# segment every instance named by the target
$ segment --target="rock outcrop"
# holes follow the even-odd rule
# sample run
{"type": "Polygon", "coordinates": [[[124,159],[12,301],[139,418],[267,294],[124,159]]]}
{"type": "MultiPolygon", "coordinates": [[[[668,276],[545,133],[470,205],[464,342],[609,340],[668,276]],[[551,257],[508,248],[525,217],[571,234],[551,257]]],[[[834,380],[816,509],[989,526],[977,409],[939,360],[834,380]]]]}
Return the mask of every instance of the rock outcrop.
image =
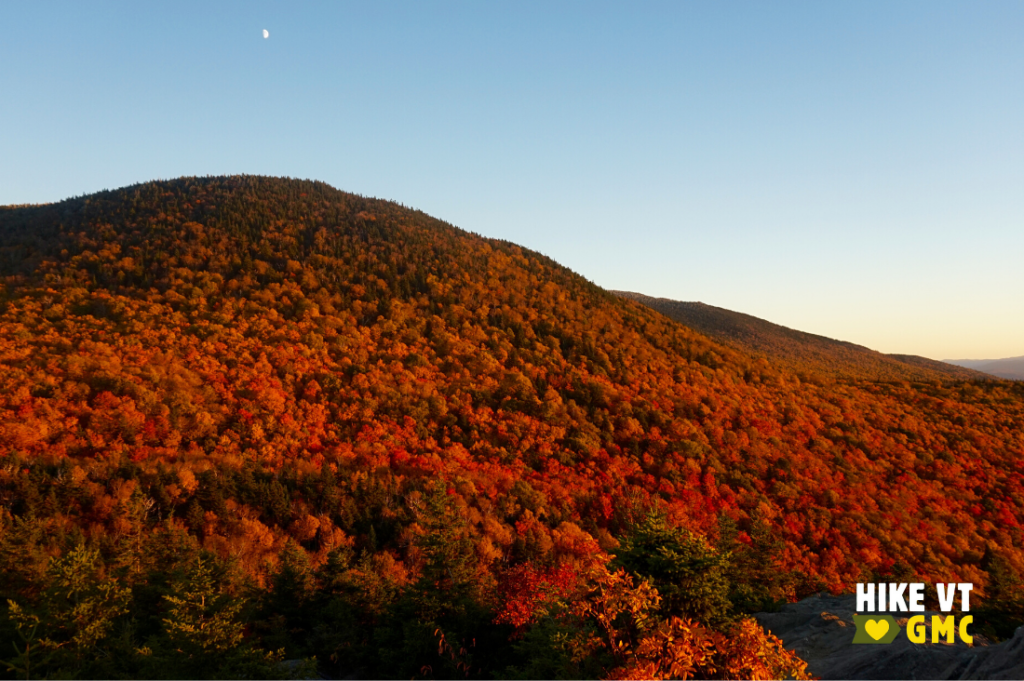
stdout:
{"type": "MultiPolygon", "coordinates": [[[[794,651],[808,662],[808,672],[823,679],[1024,679],[1024,627],[1018,628],[1012,638],[998,644],[992,644],[981,636],[975,636],[973,646],[968,646],[959,641],[955,644],[912,644],[902,632],[893,643],[886,645],[855,645],[851,643],[855,632],[853,617],[855,610],[854,595],[836,596],[825,594],[807,598],[797,603],[784,606],[778,612],[755,615],[762,626],[783,640],[786,648],[794,651]]],[[[925,613],[929,623],[931,613],[925,613]]]]}

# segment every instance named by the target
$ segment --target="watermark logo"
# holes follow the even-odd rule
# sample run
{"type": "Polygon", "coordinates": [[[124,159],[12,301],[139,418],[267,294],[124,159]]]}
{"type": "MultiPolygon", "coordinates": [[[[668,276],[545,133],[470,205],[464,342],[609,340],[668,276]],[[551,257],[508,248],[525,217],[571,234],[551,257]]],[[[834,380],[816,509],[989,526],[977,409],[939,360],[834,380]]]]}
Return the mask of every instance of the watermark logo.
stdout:
{"type": "Polygon", "coordinates": [[[852,642],[856,644],[888,644],[893,642],[901,630],[894,617],[890,615],[872,617],[858,614],[853,616],[856,632],[852,642]]]}
{"type": "MultiPolygon", "coordinates": [[[[857,614],[853,615],[856,629],[852,644],[890,644],[903,632],[899,621],[891,613],[903,613],[924,612],[924,583],[857,583],[857,614]]],[[[959,621],[955,615],[932,615],[929,628],[925,615],[914,615],[908,618],[900,618],[907,626],[905,633],[910,643],[921,644],[928,642],[928,631],[930,627],[930,643],[955,643],[956,636],[967,645],[973,645],[973,638],[966,629],[973,621],[973,615],[961,615],[959,621]]],[[[958,597],[961,613],[970,612],[970,593],[973,589],[973,583],[941,583],[936,585],[940,611],[950,614],[958,597]]]]}

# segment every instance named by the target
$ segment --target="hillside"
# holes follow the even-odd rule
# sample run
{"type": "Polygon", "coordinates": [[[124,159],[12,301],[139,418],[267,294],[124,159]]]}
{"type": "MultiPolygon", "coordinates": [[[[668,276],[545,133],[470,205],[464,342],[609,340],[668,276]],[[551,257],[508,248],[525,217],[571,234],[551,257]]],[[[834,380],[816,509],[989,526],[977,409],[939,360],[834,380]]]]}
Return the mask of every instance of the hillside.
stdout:
{"type": "Polygon", "coordinates": [[[697,302],[684,302],[661,298],[655,298],[632,292],[612,291],[618,296],[636,301],[712,338],[750,354],[762,356],[798,374],[814,374],[835,378],[875,381],[925,381],[959,379],[964,380],[993,378],[976,366],[963,368],[913,355],[888,355],[851,343],[791,329],[748,315],[697,302]]]}
{"type": "MultiPolygon", "coordinates": [[[[0,622],[0,642],[40,636],[52,676],[276,676],[278,659],[314,656],[331,677],[485,676],[555,677],[720,675],[746,678],[799,673],[799,666],[744,614],[824,589],[847,590],[858,580],[887,574],[969,582],[1007,602],[1024,567],[1024,385],[1001,381],[833,382],[799,374],[718,342],[594,285],[549,259],[513,244],[482,238],[397,204],[348,194],[320,183],[251,176],[153,182],[42,206],[0,209],[0,540],[1,598],[14,602],[0,622]]],[[[27,662],[10,648],[0,658],[20,669],[27,662]]]]}
{"type": "Polygon", "coordinates": [[[1024,380],[1024,356],[1020,357],[1008,358],[994,360],[945,360],[945,362],[983,372],[1003,378],[1014,380],[1024,380]]]}

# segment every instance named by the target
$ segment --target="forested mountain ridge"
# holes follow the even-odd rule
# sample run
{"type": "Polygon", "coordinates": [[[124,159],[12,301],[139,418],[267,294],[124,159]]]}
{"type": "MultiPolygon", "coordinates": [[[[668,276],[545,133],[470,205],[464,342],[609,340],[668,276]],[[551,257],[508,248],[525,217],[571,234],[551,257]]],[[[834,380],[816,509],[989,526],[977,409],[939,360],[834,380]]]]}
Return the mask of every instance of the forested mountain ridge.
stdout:
{"type": "MultiPolygon", "coordinates": [[[[0,568],[9,576],[0,595],[11,600],[0,641],[46,635],[50,673],[139,676],[168,669],[226,675],[274,675],[271,650],[293,657],[313,656],[328,673],[373,676],[517,675],[532,676],[776,675],[797,669],[742,613],[824,588],[843,590],[866,576],[895,573],[1008,586],[1021,571],[1024,386],[1006,382],[848,383],[801,379],[604,291],[549,259],[509,243],[485,239],[396,204],[347,194],[320,183],[251,176],[154,182],[43,206],[0,210],[0,568]],[[95,609],[84,621],[69,619],[68,579],[95,609]],[[175,629],[176,620],[217,625],[175,629]],[[764,668],[744,667],[759,650],[764,668]]],[[[25,665],[12,650],[0,650],[0,660],[25,665]]]]}
{"type": "Polygon", "coordinates": [[[948,363],[988,373],[1003,378],[1015,380],[1024,380],[1024,356],[991,360],[944,360],[948,363]]]}
{"type": "Polygon", "coordinates": [[[880,353],[852,343],[792,329],[749,315],[698,302],[686,302],[648,296],[636,292],[612,291],[615,295],[639,302],[693,329],[745,352],[763,356],[798,374],[815,374],[824,377],[876,381],[916,381],[979,380],[995,378],[967,365],[958,366],[917,356],[880,353]]]}

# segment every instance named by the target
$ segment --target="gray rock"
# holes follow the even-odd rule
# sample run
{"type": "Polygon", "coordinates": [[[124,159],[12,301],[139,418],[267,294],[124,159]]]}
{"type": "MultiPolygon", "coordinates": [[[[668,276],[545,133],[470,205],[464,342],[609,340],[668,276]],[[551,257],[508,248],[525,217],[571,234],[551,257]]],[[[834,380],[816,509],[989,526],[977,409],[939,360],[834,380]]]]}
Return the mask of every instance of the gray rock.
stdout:
{"type": "MultiPolygon", "coordinates": [[[[902,632],[893,643],[886,645],[853,645],[854,629],[855,595],[834,596],[821,594],[784,607],[777,613],[760,613],[755,616],[762,626],[781,639],[787,649],[793,650],[808,663],[808,671],[815,676],[826,679],[1024,679],[1024,627],[1018,629],[1011,639],[995,645],[978,635],[974,635],[974,646],[968,646],[957,640],[957,644],[912,644],[902,632]]],[[[907,617],[909,613],[890,613],[899,619],[907,617]]],[[[933,613],[924,613],[929,624],[933,613]]]]}

